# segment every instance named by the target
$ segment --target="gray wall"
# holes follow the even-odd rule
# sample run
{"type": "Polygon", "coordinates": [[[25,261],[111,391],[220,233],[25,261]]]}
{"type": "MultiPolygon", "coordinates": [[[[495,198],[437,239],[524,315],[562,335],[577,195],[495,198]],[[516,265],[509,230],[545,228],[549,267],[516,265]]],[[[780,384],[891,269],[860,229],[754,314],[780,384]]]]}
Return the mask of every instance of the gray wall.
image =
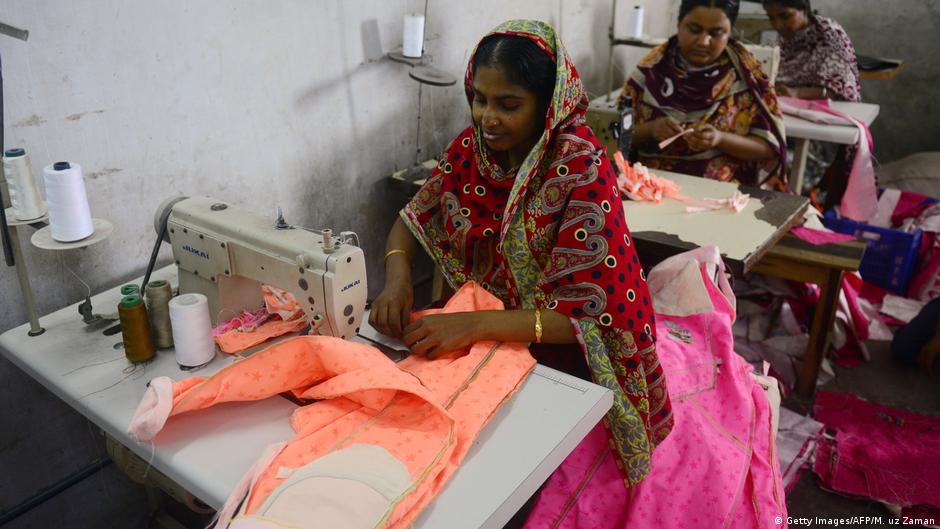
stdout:
{"type": "MultiPolygon", "coordinates": [[[[382,284],[381,258],[385,235],[403,198],[387,193],[384,177],[414,162],[418,91],[405,66],[381,58],[401,43],[401,15],[423,9],[421,0],[257,0],[130,2],[119,0],[0,0],[0,20],[30,30],[28,43],[0,36],[5,86],[4,127],[6,146],[26,146],[36,174],[53,161],[69,160],[83,165],[93,215],[114,222],[115,233],[106,241],[84,250],[54,253],[37,250],[24,241],[25,258],[42,315],[81,300],[86,290],[65,267],[73,269],[96,292],[141,275],[154,240],[152,216],[163,198],[177,194],[208,195],[270,215],[279,204],[291,223],[354,230],[361,236],[369,265],[370,292],[374,295],[382,284]]],[[[0,437],[0,466],[5,473],[0,492],[0,512],[102,455],[100,440],[86,421],[5,360],[0,360],[3,406],[0,437]]],[[[471,49],[486,31],[507,18],[539,18],[555,24],[594,95],[606,87],[609,0],[430,1],[426,49],[434,65],[462,78],[471,49]]],[[[142,501],[141,495],[128,492],[129,484],[109,469],[13,526],[62,526],[61,517],[72,519],[71,527],[125,527],[108,504],[142,501]],[[82,501],[104,489],[103,502],[82,501]]],[[[420,143],[427,157],[435,156],[469,119],[462,87],[424,89],[421,103],[426,124],[420,143]]],[[[14,270],[0,265],[0,333],[26,321],[14,270]]],[[[668,10],[654,9],[662,0],[647,0],[652,34],[666,34],[668,10]]],[[[168,248],[162,249],[160,263],[170,262],[168,248]]],[[[113,307],[96,307],[97,312],[112,312],[113,307]]],[[[629,70],[630,64],[619,64],[618,72],[629,70]]]]}
{"type": "Polygon", "coordinates": [[[881,114],[872,128],[876,155],[883,164],[915,152],[928,151],[940,151],[940,104],[936,101],[940,94],[940,63],[937,30],[940,25],[940,0],[895,0],[887,2],[876,0],[814,0],[812,5],[824,15],[840,22],[851,37],[858,52],[866,55],[901,59],[905,61],[904,69],[897,78],[886,81],[862,81],[863,100],[881,105],[881,114]]]}

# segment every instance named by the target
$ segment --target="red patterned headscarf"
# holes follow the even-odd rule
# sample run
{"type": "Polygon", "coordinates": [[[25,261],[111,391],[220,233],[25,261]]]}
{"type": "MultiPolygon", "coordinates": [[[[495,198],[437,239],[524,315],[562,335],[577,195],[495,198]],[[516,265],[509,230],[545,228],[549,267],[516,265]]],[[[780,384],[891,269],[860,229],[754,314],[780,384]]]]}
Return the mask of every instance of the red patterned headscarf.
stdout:
{"type": "MultiPolygon", "coordinates": [[[[538,21],[510,21],[501,25],[488,35],[516,35],[531,39],[557,64],[556,82],[540,139],[517,170],[506,172],[488,150],[475,123],[451,142],[431,177],[401,213],[401,217],[455,289],[468,281],[475,281],[502,299],[510,309],[551,309],[569,317],[593,380],[614,392],[614,405],[605,419],[627,485],[635,484],[649,472],[652,448],[669,433],[673,419],[663,373],[656,354],[653,308],[643,273],[630,237],[614,172],[605,153],[590,128],[583,124],[588,99],[578,74],[552,27],[538,21]]],[[[468,100],[472,106],[474,65],[471,59],[465,79],[468,100]]]]}

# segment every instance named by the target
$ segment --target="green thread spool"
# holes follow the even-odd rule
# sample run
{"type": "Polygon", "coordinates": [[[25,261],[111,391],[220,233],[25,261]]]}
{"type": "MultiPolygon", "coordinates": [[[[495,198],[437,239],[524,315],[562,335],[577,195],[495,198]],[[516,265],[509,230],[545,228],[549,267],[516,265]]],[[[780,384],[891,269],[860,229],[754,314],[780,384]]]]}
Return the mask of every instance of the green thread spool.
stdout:
{"type": "Polygon", "coordinates": [[[136,363],[149,361],[155,356],[155,349],[151,335],[147,312],[142,299],[139,295],[129,295],[122,298],[118,306],[125,355],[129,361],[136,363]]]}
{"type": "Polygon", "coordinates": [[[126,284],[121,287],[120,291],[122,296],[126,296],[135,295],[140,296],[140,287],[135,284],[126,284]]]}

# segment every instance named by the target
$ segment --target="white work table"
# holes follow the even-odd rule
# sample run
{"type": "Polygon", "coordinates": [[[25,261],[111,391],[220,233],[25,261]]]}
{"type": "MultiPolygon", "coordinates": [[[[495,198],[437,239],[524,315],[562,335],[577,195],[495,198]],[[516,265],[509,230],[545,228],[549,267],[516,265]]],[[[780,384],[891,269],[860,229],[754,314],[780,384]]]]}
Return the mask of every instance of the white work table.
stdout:
{"type": "MultiPolygon", "coordinates": [[[[192,376],[208,376],[236,360],[220,354],[207,366],[190,374],[179,369],[172,350],[158,351],[155,361],[132,367],[118,346],[122,335],[103,336],[104,327],[86,327],[73,305],[39,319],[47,331],[38,337],[27,337],[28,324],[0,334],[0,353],[110,435],[126,446],[184,488],[214,508],[220,508],[234,486],[268,444],[289,440],[294,434],[287,421],[297,405],[279,396],[255,402],[229,403],[172,418],[152,444],[139,445],[126,435],[126,428],[150,380],[161,375],[177,380],[192,376]]],[[[515,394],[497,413],[474,442],[461,468],[415,523],[414,528],[501,528],[604,415],[612,403],[612,394],[604,388],[539,365],[515,394]]],[[[121,298],[117,287],[91,298],[97,312],[112,312],[121,298]]],[[[176,285],[175,266],[156,270],[152,280],[165,279],[176,285]]]]}
{"type": "MultiPolygon", "coordinates": [[[[806,166],[809,144],[811,140],[848,145],[855,144],[858,140],[859,130],[854,126],[829,125],[816,123],[797,117],[784,114],[784,125],[787,138],[795,140],[793,166],[790,178],[790,189],[800,194],[806,166]]],[[[880,106],[876,104],[848,102],[831,101],[829,107],[870,126],[878,116],[880,111],[880,106]]]]}

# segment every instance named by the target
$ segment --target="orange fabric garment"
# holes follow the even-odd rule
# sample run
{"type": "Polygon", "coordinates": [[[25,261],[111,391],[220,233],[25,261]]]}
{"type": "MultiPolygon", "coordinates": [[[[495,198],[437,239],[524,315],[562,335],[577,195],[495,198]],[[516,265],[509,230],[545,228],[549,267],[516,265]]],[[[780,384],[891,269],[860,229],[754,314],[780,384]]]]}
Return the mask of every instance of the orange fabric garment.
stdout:
{"type": "Polygon", "coordinates": [[[213,337],[222,352],[232,354],[240,352],[271,339],[288,333],[302,330],[308,323],[299,304],[291,293],[285,290],[267,285],[262,285],[262,289],[266,311],[275,317],[251,328],[238,327],[213,337]]]}
{"type": "MultiPolygon", "coordinates": [[[[282,448],[275,449],[251,481],[251,489],[239,512],[230,520],[220,518],[218,527],[247,528],[312,527],[408,527],[440,490],[459,465],[480,429],[532,370],[535,363],[524,344],[480,342],[463,351],[455,351],[432,360],[414,356],[396,364],[374,347],[329,337],[304,336],[283,342],[223,369],[209,378],[195,377],[174,383],[164,398],[167,411],[155,420],[152,411],[160,409],[160,395],[146,394],[128,431],[140,441],[153,437],[168,417],[229,401],[260,400],[288,390],[303,398],[322,400],[297,409],[290,420],[297,435],[282,448]],[[341,508],[364,482],[377,483],[385,497],[362,485],[371,500],[357,498],[356,508],[341,508]],[[363,452],[383,464],[357,470],[353,468],[363,452]],[[337,500],[336,489],[350,492],[337,500]],[[337,480],[334,473],[350,473],[337,480]],[[315,498],[334,495],[319,503],[315,498]],[[323,525],[325,516],[333,523],[323,525]],[[291,479],[295,473],[305,479],[291,479]]],[[[459,290],[442,312],[503,309],[501,301],[471,282],[459,290]]],[[[148,392],[158,392],[167,382],[154,379],[148,392]]],[[[236,490],[227,505],[240,503],[244,494],[236,490]]]]}

